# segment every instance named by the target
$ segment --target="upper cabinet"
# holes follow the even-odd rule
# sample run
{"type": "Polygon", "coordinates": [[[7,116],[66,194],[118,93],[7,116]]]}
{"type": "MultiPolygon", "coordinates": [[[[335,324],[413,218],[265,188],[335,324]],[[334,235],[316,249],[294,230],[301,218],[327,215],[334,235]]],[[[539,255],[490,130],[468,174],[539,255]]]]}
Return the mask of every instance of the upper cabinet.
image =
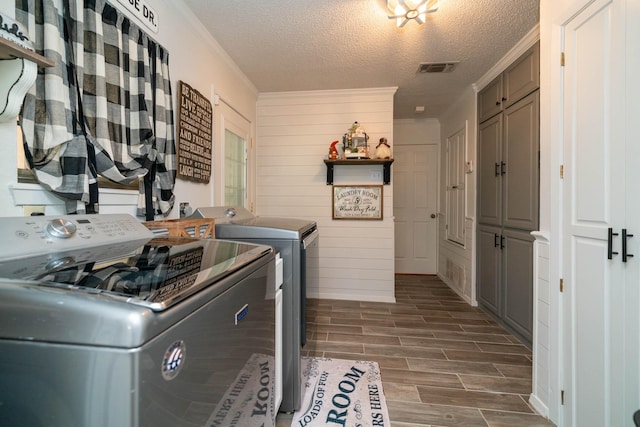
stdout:
{"type": "Polygon", "coordinates": [[[502,73],[484,88],[478,95],[478,109],[479,121],[483,122],[501,112],[521,99],[539,88],[540,83],[539,68],[539,43],[536,43],[502,73]]]}

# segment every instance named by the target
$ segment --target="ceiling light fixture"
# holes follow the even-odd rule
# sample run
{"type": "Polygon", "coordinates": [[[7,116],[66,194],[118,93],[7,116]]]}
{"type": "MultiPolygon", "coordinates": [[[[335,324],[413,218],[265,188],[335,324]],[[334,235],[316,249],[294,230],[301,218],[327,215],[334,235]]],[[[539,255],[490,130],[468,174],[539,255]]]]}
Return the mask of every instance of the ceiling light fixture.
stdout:
{"type": "Polygon", "coordinates": [[[425,22],[427,13],[432,13],[438,10],[439,0],[387,0],[387,7],[394,15],[388,15],[388,19],[396,19],[397,25],[401,29],[408,21],[413,19],[419,24],[424,24],[425,22]]]}

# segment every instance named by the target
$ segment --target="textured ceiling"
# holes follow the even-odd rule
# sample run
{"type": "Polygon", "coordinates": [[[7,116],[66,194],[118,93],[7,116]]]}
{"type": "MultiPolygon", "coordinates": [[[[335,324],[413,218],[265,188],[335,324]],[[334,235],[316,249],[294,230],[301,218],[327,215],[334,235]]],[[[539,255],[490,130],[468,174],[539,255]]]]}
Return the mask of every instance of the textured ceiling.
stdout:
{"type": "Polygon", "coordinates": [[[539,0],[440,0],[439,10],[427,16],[427,24],[419,26],[413,21],[398,29],[394,21],[387,18],[386,1],[379,0],[184,0],[205,26],[260,92],[387,87],[398,86],[394,101],[394,118],[437,117],[447,110],[465,88],[479,79],[509,51],[539,20],[539,0]],[[453,72],[440,74],[418,74],[417,69],[420,62],[460,61],[453,72]],[[417,115],[414,108],[419,105],[426,107],[424,113],[417,115]]]}

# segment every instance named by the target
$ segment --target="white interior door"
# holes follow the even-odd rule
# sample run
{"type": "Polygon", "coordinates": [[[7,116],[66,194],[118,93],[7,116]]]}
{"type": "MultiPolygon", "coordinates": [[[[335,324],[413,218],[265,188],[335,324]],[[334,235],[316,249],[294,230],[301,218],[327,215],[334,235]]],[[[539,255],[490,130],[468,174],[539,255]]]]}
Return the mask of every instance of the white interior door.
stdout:
{"type": "Polygon", "coordinates": [[[626,278],[624,288],[624,349],[625,356],[624,365],[618,368],[624,372],[624,405],[623,412],[626,418],[632,413],[640,409],[640,195],[640,179],[637,171],[640,160],[640,127],[637,122],[640,114],[640,41],[640,1],[628,1],[625,11],[626,21],[626,74],[625,78],[626,110],[625,124],[626,128],[626,147],[625,151],[626,169],[626,229],[635,236],[628,241],[628,251],[635,256],[624,264],[626,278]]]}
{"type": "MultiPolygon", "coordinates": [[[[621,230],[626,227],[625,196],[628,192],[625,181],[625,119],[624,0],[595,0],[564,27],[564,43],[565,63],[564,74],[563,161],[564,165],[563,200],[563,262],[562,271],[565,287],[563,298],[564,335],[563,346],[564,426],[587,426],[610,427],[631,425],[631,413],[624,409],[625,383],[631,378],[637,378],[637,373],[625,372],[625,361],[630,354],[625,347],[625,312],[626,263],[621,262],[621,230]],[[609,230],[619,234],[609,236],[609,230]]],[[[633,327],[637,334],[638,324],[633,327]]]]}
{"type": "Polygon", "coordinates": [[[394,149],[394,206],[395,228],[395,273],[416,274],[437,274],[437,201],[438,155],[438,145],[412,145],[400,146],[396,145],[394,149]]]}

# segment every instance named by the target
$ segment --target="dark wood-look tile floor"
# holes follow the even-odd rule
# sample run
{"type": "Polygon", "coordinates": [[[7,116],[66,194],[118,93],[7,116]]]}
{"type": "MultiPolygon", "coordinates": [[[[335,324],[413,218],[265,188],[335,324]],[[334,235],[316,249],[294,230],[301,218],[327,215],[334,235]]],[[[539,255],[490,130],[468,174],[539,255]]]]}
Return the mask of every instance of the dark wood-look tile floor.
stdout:
{"type": "MultiPolygon", "coordinates": [[[[435,276],[419,276],[397,275],[396,280],[396,304],[333,300],[309,300],[307,316],[308,341],[302,355],[377,361],[382,372],[384,390],[392,427],[446,426],[521,427],[554,426],[551,422],[536,414],[528,402],[531,386],[531,372],[532,356],[531,351],[479,309],[469,305],[435,276]]],[[[277,427],[290,426],[291,415],[279,414],[277,427]]]]}

